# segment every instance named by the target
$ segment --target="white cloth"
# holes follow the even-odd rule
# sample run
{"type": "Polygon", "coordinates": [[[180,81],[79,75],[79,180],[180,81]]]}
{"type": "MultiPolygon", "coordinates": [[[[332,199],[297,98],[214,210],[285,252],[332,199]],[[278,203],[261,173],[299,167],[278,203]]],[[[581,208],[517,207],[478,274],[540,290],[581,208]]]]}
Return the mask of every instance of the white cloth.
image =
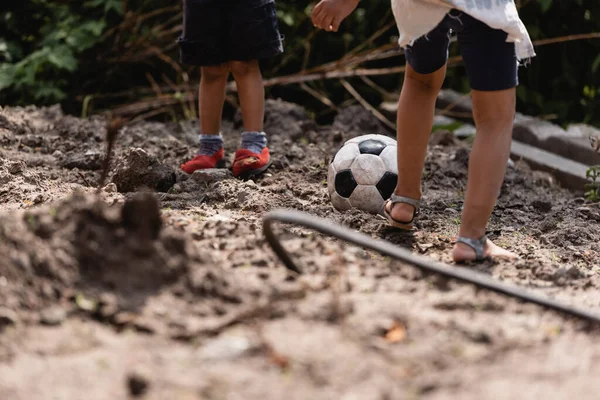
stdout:
{"type": "Polygon", "coordinates": [[[526,28],[520,19],[514,0],[391,0],[392,8],[400,35],[398,43],[403,48],[411,44],[417,39],[427,34],[437,26],[451,9],[456,9],[465,13],[495,29],[499,29],[508,33],[507,42],[515,42],[516,56],[519,61],[529,59],[535,56],[534,48],[526,28]]]}

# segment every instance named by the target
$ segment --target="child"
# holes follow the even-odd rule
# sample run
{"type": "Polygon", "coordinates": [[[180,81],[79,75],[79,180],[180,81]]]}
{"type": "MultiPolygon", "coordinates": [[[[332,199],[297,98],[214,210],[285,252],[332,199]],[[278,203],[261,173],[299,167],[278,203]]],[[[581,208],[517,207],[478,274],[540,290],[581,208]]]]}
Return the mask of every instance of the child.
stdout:
{"type": "MultiPolygon", "coordinates": [[[[397,122],[398,182],[394,193],[385,205],[384,214],[392,226],[411,230],[413,219],[418,216],[421,196],[421,181],[429,135],[432,128],[436,99],[445,77],[448,49],[451,30],[456,32],[472,90],[473,110],[477,133],[470,158],[467,188],[459,235],[451,254],[455,262],[493,258],[518,258],[515,254],[499,247],[485,237],[486,227],[503,181],[510,150],[515,109],[515,88],[518,82],[517,75],[518,61],[536,55],[511,0],[500,0],[498,16],[488,11],[496,3],[465,1],[464,12],[452,8],[454,0],[391,0],[400,33],[400,44],[407,44],[405,51],[407,66],[398,106],[397,122]],[[492,22],[484,23],[472,17],[480,12],[482,21],[492,16],[492,22]],[[447,9],[430,3],[450,3],[447,9]],[[488,25],[496,25],[504,30],[494,29],[488,25]],[[507,19],[500,13],[511,12],[507,19]],[[425,17],[425,23],[419,22],[418,17],[425,17]]],[[[313,23],[316,27],[330,31],[337,31],[341,22],[357,7],[359,0],[322,0],[313,10],[313,23]]]]}
{"type": "Polygon", "coordinates": [[[282,41],[279,32],[274,0],[183,0],[184,10],[183,37],[179,39],[181,58],[183,63],[201,66],[201,79],[199,91],[199,111],[201,130],[199,142],[199,151],[195,157],[181,166],[182,170],[190,174],[199,169],[206,169],[224,166],[224,151],[221,133],[221,119],[225,96],[226,85],[230,72],[236,81],[243,119],[244,131],[241,136],[241,146],[236,152],[232,169],[234,176],[246,179],[261,173],[269,167],[270,159],[266,135],[263,131],[264,107],[264,89],[258,60],[275,56],[283,52],[282,41]]]}

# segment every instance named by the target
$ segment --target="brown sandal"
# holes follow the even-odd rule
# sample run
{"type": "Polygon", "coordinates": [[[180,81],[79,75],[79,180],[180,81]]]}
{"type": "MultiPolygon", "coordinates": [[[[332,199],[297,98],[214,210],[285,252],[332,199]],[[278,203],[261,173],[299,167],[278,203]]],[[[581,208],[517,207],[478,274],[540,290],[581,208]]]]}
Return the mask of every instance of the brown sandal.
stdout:
{"type": "Polygon", "coordinates": [[[419,215],[420,211],[420,200],[410,198],[396,195],[392,193],[392,196],[385,202],[383,212],[384,210],[384,215],[392,227],[407,230],[412,230],[413,228],[412,223],[417,216],[419,215]],[[401,203],[408,204],[414,207],[415,210],[412,217],[409,221],[399,221],[392,217],[391,212],[395,203],[401,203]],[[390,205],[389,212],[388,209],[388,205],[390,205]]]}

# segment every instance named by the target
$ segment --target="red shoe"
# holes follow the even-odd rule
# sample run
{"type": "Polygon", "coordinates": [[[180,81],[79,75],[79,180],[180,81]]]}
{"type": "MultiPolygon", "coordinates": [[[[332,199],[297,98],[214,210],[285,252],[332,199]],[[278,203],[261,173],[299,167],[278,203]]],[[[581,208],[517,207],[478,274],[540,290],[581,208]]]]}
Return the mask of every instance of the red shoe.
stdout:
{"type": "Polygon", "coordinates": [[[232,171],[234,176],[243,179],[248,179],[257,175],[265,171],[270,166],[271,162],[268,147],[264,147],[260,154],[252,152],[247,149],[240,149],[236,151],[232,171]]]}
{"type": "Polygon", "coordinates": [[[225,161],[223,160],[224,154],[224,149],[222,148],[211,156],[203,155],[199,155],[195,157],[191,160],[181,165],[181,169],[186,173],[191,174],[197,170],[204,169],[223,168],[225,165],[225,161]]]}

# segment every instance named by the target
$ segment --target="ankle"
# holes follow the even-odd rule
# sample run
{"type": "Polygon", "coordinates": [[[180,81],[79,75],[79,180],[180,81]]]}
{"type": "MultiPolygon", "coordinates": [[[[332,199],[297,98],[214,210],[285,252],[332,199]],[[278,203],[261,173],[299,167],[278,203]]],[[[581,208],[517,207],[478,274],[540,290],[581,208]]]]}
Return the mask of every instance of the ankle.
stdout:
{"type": "Polygon", "coordinates": [[[484,226],[484,228],[480,228],[466,227],[465,226],[461,225],[459,232],[459,237],[474,239],[480,240],[486,233],[486,230],[484,226]]]}
{"type": "Polygon", "coordinates": [[[217,134],[199,134],[199,146],[198,155],[202,155],[211,156],[220,151],[223,147],[223,139],[221,133],[217,134]]]}
{"type": "Polygon", "coordinates": [[[265,132],[251,131],[242,132],[241,148],[249,150],[254,153],[261,153],[264,148],[267,147],[267,138],[265,132]]]}
{"type": "Polygon", "coordinates": [[[422,193],[420,188],[417,190],[402,187],[402,188],[397,187],[394,192],[395,195],[409,198],[411,199],[420,200],[422,196],[422,193]]]}

